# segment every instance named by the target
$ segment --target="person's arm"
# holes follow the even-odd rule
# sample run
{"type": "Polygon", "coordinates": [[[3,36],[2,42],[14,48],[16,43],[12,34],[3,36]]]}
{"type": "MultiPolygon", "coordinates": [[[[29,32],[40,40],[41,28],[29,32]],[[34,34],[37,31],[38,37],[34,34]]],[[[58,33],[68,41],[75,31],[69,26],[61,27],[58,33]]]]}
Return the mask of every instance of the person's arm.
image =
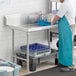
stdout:
{"type": "Polygon", "coordinates": [[[60,7],[58,11],[51,24],[54,25],[54,23],[64,16],[68,11],[69,8],[68,7],[67,3],[63,3],[60,7]]]}
{"type": "Polygon", "coordinates": [[[60,17],[56,15],[53,20],[52,23],[53,26],[54,24],[54,23],[60,19],[60,17]]]}

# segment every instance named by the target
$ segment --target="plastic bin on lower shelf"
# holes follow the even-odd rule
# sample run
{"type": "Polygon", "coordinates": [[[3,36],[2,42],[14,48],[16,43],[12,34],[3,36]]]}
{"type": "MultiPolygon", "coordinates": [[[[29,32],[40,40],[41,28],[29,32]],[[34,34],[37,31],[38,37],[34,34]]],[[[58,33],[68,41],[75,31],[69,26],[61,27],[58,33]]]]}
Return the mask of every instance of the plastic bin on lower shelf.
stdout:
{"type": "MultiPolygon", "coordinates": [[[[57,51],[52,50],[54,51],[52,52],[50,47],[47,45],[42,44],[38,43],[32,43],[34,44],[30,44],[29,47],[29,70],[31,71],[35,71],[36,69],[37,64],[41,64],[40,63],[48,61],[50,59],[51,53],[55,52],[55,55],[57,51]]],[[[19,48],[21,49],[20,52],[16,53],[16,56],[22,58],[27,59],[27,45],[24,45],[19,48]]],[[[22,64],[23,60],[19,59],[17,59],[17,63],[22,66],[22,64]]],[[[54,63],[57,63],[57,57],[55,60],[56,62],[54,63]]]]}
{"type": "Polygon", "coordinates": [[[21,66],[16,64],[9,61],[5,61],[5,60],[0,59],[0,76],[19,76],[19,70],[20,70],[21,66]],[[11,73],[10,73],[11,72],[11,73]],[[11,74],[11,75],[10,75],[11,74]]]}
{"type": "MultiPolygon", "coordinates": [[[[51,54],[51,50],[49,46],[43,44],[37,43],[32,43],[34,44],[30,44],[29,47],[29,55],[33,57],[39,57],[46,56],[51,54]]],[[[20,47],[21,51],[19,52],[22,54],[26,54],[27,52],[27,45],[24,45],[20,47]]]]}
{"type": "MultiPolygon", "coordinates": [[[[32,43],[34,44],[30,44],[29,47],[29,58],[30,56],[29,61],[29,67],[30,71],[35,71],[36,69],[36,65],[39,64],[42,59],[42,58],[46,57],[48,60],[49,55],[50,57],[51,51],[51,50],[49,46],[47,45],[42,44],[38,43],[32,43]]],[[[18,53],[16,53],[17,56],[25,59],[28,57],[26,57],[27,55],[27,45],[24,45],[20,47],[21,51],[18,53]]],[[[18,59],[17,58],[17,63],[21,65],[22,65],[22,60],[18,59]]],[[[46,59],[45,60],[46,62],[46,59]]]]}
{"type": "MultiPolygon", "coordinates": [[[[50,59],[50,55],[48,55],[48,56],[36,58],[30,56],[29,59],[29,70],[31,71],[35,71],[36,70],[36,66],[41,63],[44,62],[48,61],[50,59]]],[[[28,57],[25,55],[20,53],[16,53],[17,56],[25,59],[28,57]]],[[[23,60],[17,59],[17,63],[22,66],[24,66],[22,64],[23,60]]]]}

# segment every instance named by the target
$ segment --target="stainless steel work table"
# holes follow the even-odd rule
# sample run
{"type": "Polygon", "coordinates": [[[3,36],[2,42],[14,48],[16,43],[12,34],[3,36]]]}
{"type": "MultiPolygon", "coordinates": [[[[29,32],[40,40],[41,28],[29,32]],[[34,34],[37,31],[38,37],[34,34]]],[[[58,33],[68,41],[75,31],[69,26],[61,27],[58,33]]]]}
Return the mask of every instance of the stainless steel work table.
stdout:
{"type": "Polygon", "coordinates": [[[48,40],[47,38],[49,47],[50,45],[50,30],[56,27],[57,27],[57,25],[53,25],[45,26],[39,26],[36,24],[27,24],[25,25],[16,25],[18,26],[14,25],[7,25],[7,27],[9,27],[12,31],[12,49],[13,55],[13,59],[16,58],[21,59],[27,62],[27,72],[29,72],[29,36],[31,32],[33,32],[43,30],[47,30],[47,34],[48,32],[47,36],[48,40]],[[14,32],[15,34],[14,30],[18,30],[23,31],[27,33],[27,58],[25,59],[18,57],[15,55],[14,54],[14,32]]]}

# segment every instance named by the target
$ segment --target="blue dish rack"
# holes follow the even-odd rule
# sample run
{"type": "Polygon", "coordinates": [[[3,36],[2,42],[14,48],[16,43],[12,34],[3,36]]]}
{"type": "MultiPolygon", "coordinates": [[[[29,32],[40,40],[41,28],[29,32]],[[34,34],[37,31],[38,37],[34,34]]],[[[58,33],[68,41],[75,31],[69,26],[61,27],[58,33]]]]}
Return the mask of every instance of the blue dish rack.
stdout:
{"type": "MultiPolygon", "coordinates": [[[[29,55],[33,57],[39,57],[46,56],[51,54],[51,50],[49,46],[43,44],[37,43],[32,43],[34,44],[30,44],[29,47],[29,55]]],[[[26,54],[27,50],[27,46],[25,45],[23,46],[22,47],[21,45],[20,50],[21,48],[20,53],[25,54],[26,54]]]]}

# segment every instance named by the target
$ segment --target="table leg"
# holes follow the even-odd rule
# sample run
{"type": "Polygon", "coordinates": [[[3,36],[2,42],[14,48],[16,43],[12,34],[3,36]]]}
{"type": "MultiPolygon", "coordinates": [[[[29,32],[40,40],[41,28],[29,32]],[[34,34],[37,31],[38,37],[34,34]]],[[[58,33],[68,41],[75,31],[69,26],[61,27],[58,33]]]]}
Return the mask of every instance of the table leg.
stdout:
{"type": "Polygon", "coordinates": [[[27,31],[27,72],[29,72],[29,33],[27,31]]]}
{"type": "MultiPolygon", "coordinates": [[[[50,42],[50,29],[47,29],[47,36],[48,44],[50,48],[51,49],[50,42]]],[[[51,51],[51,50],[50,50],[50,51],[51,51]]]]}
{"type": "Polygon", "coordinates": [[[14,52],[14,30],[12,28],[12,53],[13,63],[14,61],[14,56],[13,58],[14,52]]]}

